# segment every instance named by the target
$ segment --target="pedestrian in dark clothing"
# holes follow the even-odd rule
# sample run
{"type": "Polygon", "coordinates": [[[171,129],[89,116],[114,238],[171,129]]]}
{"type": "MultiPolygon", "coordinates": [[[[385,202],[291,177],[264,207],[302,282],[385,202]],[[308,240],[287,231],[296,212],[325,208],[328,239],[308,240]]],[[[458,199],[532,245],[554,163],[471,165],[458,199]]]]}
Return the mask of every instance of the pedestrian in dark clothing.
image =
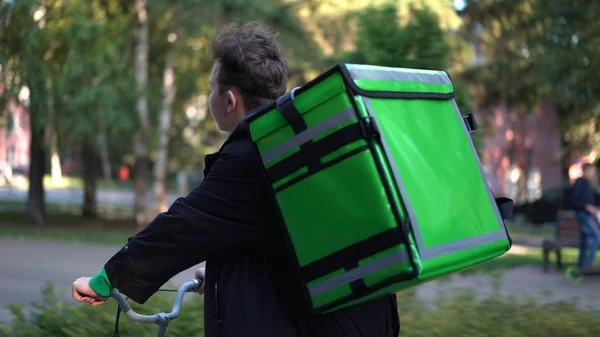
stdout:
{"type": "Polygon", "coordinates": [[[295,276],[280,240],[265,240],[264,229],[279,226],[275,211],[275,202],[269,195],[260,167],[260,157],[250,139],[242,121],[250,110],[273,102],[287,90],[287,68],[274,35],[267,29],[259,25],[231,25],[212,42],[214,65],[210,81],[212,92],[209,98],[210,111],[220,129],[232,133],[218,152],[205,157],[205,177],[201,184],[185,197],[177,199],[167,212],[160,214],[142,231],[136,235],[105,264],[102,272],[93,278],[85,277],[77,279],[73,284],[73,296],[76,300],[94,305],[103,304],[112,289],[116,288],[136,302],[143,303],[174,275],[205,260],[206,268],[197,271],[196,276],[204,278],[205,308],[205,329],[207,337],[271,336],[280,337],[320,336],[327,337],[345,336],[396,337],[399,333],[399,321],[395,296],[389,296],[328,314],[316,316],[307,315],[298,309],[292,282],[285,282],[295,276]]]}
{"type": "Polygon", "coordinates": [[[583,164],[583,176],[577,179],[572,187],[571,194],[572,207],[575,211],[575,215],[580,227],[580,237],[578,267],[584,270],[591,270],[599,247],[600,237],[600,232],[594,220],[599,209],[595,205],[595,196],[591,184],[596,177],[596,168],[591,164],[583,164]]]}

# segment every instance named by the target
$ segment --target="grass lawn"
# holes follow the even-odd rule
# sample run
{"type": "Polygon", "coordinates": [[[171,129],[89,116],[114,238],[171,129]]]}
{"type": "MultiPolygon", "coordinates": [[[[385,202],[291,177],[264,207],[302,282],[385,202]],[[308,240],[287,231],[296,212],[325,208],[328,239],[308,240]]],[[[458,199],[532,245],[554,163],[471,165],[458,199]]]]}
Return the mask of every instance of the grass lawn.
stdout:
{"type": "Polygon", "coordinates": [[[134,222],[131,220],[113,220],[93,218],[85,218],[68,214],[48,214],[46,220],[46,225],[41,228],[31,227],[26,225],[26,214],[21,212],[0,212],[0,236],[9,237],[19,237],[56,240],[58,241],[121,245],[126,242],[128,237],[136,233],[134,222]]]}

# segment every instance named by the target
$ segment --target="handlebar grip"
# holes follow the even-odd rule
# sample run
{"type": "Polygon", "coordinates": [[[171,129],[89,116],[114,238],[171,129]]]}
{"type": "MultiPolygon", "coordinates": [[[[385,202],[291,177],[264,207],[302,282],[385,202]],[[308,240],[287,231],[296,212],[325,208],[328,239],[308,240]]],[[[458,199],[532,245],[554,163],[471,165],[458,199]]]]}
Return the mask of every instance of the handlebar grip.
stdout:
{"type": "Polygon", "coordinates": [[[159,313],[151,315],[140,315],[133,310],[123,295],[116,290],[112,291],[110,296],[115,299],[129,318],[135,321],[143,323],[158,323],[162,315],[169,320],[175,319],[179,314],[183,298],[186,292],[195,292],[204,284],[203,280],[193,279],[186,282],[178,289],[174,305],[172,311],[164,316],[164,313],[159,313]]]}

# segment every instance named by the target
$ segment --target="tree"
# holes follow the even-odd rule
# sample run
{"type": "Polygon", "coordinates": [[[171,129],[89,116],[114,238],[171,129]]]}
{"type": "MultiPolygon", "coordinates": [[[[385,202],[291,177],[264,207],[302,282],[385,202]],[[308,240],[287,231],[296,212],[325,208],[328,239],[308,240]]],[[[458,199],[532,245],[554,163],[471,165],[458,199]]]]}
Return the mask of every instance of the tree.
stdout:
{"type": "MultiPolygon", "coordinates": [[[[596,55],[600,52],[598,38],[600,32],[597,23],[600,18],[598,7],[588,0],[519,0],[513,1],[475,0],[467,1],[463,14],[466,23],[464,34],[477,45],[485,59],[470,71],[470,79],[480,87],[478,95],[481,107],[501,105],[518,114],[527,114],[543,101],[553,103],[557,108],[563,146],[561,160],[563,183],[568,183],[568,168],[570,164],[570,154],[575,151],[584,153],[593,149],[600,149],[596,128],[598,116],[598,64],[596,55]]],[[[518,142],[512,145],[515,149],[524,148],[518,142]]],[[[522,180],[520,188],[522,195],[526,184],[522,180]]],[[[522,171],[527,175],[528,167],[521,167],[522,171]]]]}
{"type": "Polygon", "coordinates": [[[566,175],[570,158],[569,154],[588,154],[591,150],[600,153],[600,80],[600,62],[597,57],[600,53],[600,28],[597,23],[600,19],[600,7],[592,1],[578,0],[554,0],[550,1],[536,1],[534,9],[537,17],[543,18],[543,38],[529,43],[537,43],[544,51],[543,56],[536,63],[536,69],[544,86],[546,99],[551,99],[556,103],[560,119],[560,127],[564,134],[563,145],[565,164],[563,169],[566,175]]]}
{"type": "Polygon", "coordinates": [[[49,100],[48,83],[51,79],[53,58],[56,54],[57,47],[51,43],[56,34],[60,32],[59,17],[61,12],[60,7],[55,4],[47,5],[32,0],[27,1],[5,2],[0,3],[0,16],[2,20],[2,29],[0,29],[0,52],[5,83],[7,99],[15,99],[20,92],[26,92],[24,99],[30,115],[31,142],[30,150],[29,187],[27,202],[27,221],[30,225],[41,226],[45,223],[45,197],[43,181],[46,165],[46,151],[44,141],[45,125],[47,121],[44,117],[48,109],[49,100]]]}
{"type": "Polygon", "coordinates": [[[166,211],[167,207],[167,181],[168,147],[170,135],[172,108],[176,92],[174,62],[174,49],[173,44],[177,39],[178,28],[179,24],[180,9],[177,6],[173,9],[168,32],[166,38],[170,45],[166,53],[164,65],[162,101],[159,119],[159,142],[156,160],[154,164],[154,211],[158,213],[166,211]]]}
{"type": "Polygon", "coordinates": [[[148,144],[151,134],[148,106],[148,68],[149,40],[149,27],[147,5],[146,0],[136,0],[134,8],[137,20],[138,28],[137,38],[135,50],[136,88],[139,96],[137,100],[136,108],[138,116],[138,129],[134,134],[133,141],[135,160],[135,195],[134,208],[136,227],[141,228],[147,225],[146,206],[146,187],[149,175],[149,160],[148,156],[149,152],[148,144]]]}
{"type": "MultiPolygon", "coordinates": [[[[177,167],[181,170],[199,170],[203,163],[203,154],[216,150],[226,135],[219,131],[209,116],[206,101],[209,92],[208,81],[212,67],[212,61],[209,46],[210,40],[226,25],[234,22],[245,23],[257,20],[270,25],[279,31],[288,63],[290,75],[290,86],[307,81],[304,77],[306,68],[319,61],[319,49],[315,47],[310,34],[306,32],[296,15],[298,4],[272,0],[260,3],[244,0],[208,2],[199,0],[188,0],[175,3],[154,2],[149,9],[151,16],[151,35],[159,38],[151,39],[150,52],[161,68],[150,68],[150,84],[159,77],[164,82],[160,83],[165,90],[165,78],[169,57],[173,56],[173,100],[171,106],[170,128],[164,123],[154,130],[152,154],[156,153],[154,165],[155,200],[162,204],[166,190],[165,182],[160,176],[169,172],[169,167],[177,167]],[[173,32],[172,15],[175,7],[180,8],[177,29],[173,32]],[[169,36],[176,36],[174,43],[165,43],[169,36]],[[168,148],[163,147],[168,142],[168,148]]],[[[167,121],[167,105],[169,89],[151,96],[161,97],[161,102],[155,106],[160,112],[157,124],[167,121]]],[[[154,102],[150,99],[150,107],[154,108],[154,102]]]]}
{"type": "Polygon", "coordinates": [[[107,161],[109,142],[116,142],[127,135],[133,127],[132,101],[136,93],[131,93],[132,81],[132,74],[129,70],[128,56],[122,56],[130,40],[129,36],[125,34],[130,22],[128,11],[116,2],[84,1],[69,1],[66,8],[63,22],[64,32],[60,41],[68,56],[56,65],[57,73],[54,86],[57,90],[54,101],[56,114],[53,127],[61,136],[62,145],[75,143],[81,145],[79,151],[83,169],[84,193],[82,215],[92,217],[96,216],[96,181],[99,174],[99,158],[103,161],[107,161]]]}
{"type": "MultiPolygon", "coordinates": [[[[440,24],[437,15],[427,7],[418,8],[414,6],[409,6],[409,15],[401,17],[398,5],[391,3],[376,7],[369,7],[356,14],[357,22],[355,45],[355,49],[349,53],[336,57],[342,62],[368,64],[410,68],[442,70],[448,70],[450,66],[450,60],[458,58],[454,53],[464,51],[460,49],[451,47],[450,42],[463,42],[458,39],[449,35],[440,24]]],[[[453,80],[456,90],[456,101],[463,115],[472,111],[472,105],[469,93],[465,84],[460,81],[459,76],[453,76],[453,80]]],[[[481,137],[476,133],[472,135],[477,149],[481,148],[483,143],[481,137]]]]}

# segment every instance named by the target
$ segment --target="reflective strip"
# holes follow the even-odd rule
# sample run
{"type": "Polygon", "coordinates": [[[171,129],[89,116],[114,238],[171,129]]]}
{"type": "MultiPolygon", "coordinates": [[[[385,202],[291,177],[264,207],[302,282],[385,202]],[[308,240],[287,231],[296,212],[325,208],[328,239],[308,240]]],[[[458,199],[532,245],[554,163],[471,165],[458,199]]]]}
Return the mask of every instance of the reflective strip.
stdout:
{"type": "Polygon", "coordinates": [[[356,117],[355,112],[353,108],[348,108],[301,132],[290,138],[279,145],[266,152],[261,155],[264,164],[265,164],[281,156],[304,143],[316,137],[330,129],[356,117]]]}
{"type": "MultiPolygon", "coordinates": [[[[426,260],[461,251],[481,246],[502,240],[508,240],[506,231],[502,228],[498,231],[475,236],[457,241],[444,244],[433,247],[425,248],[416,216],[412,207],[406,190],[403,184],[396,165],[392,159],[392,155],[390,149],[387,144],[383,133],[380,136],[382,146],[389,161],[392,172],[410,220],[411,225],[418,249],[420,258],[426,260]]],[[[482,167],[467,129],[454,99],[451,99],[452,103],[459,119],[466,136],[468,137],[471,148],[477,160],[484,184],[488,186],[482,167]]],[[[488,188],[487,193],[493,209],[499,223],[503,223],[502,219],[494,198],[488,188]]],[[[362,97],[369,115],[376,119],[369,98],[362,97]]]]}
{"type": "Polygon", "coordinates": [[[310,287],[309,291],[311,298],[313,298],[347,284],[375,273],[408,261],[408,257],[405,249],[395,252],[343,273],[310,287]]]}
{"type": "Polygon", "coordinates": [[[419,82],[435,84],[446,84],[453,85],[446,73],[440,71],[436,72],[440,75],[395,71],[384,71],[360,69],[349,69],[350,73],[353,79],[358,80],[364,79],[375,80],[389,80],[402,81],[419,82]]]}
{"type": "Polygon", "coordinates": [[[436,74],[440,71],[423,69],[413,68],[409,68],[393,67],[373,65],[361,64],[352,64],[348,63],[345,67],[349,70],[369,70],[373,71],[396,72],[406,72],[413,73],[432,74],[436,74]]]}
{"type": "Polygon", "coordinates": [[[421,260],[423,261],[454,253],[468,249],[496,242],[507,238],[505,230],[501,230],[484,234],[457,241],[444,244],[429,248],[423,249],[420,254],[421,260]]]}

